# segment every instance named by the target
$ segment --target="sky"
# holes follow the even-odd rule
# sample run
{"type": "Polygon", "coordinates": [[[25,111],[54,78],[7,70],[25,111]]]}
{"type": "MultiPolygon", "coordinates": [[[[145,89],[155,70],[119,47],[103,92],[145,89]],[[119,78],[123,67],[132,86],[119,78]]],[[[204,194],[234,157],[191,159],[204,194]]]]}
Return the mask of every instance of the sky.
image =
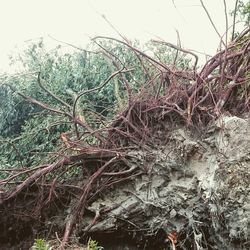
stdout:
{"type": "MultiPolygon", "coordinates": [[[[0,30],[1,34],[0,43],[0,71],[10,70],[8,63],[8,57],[16,47],[20,48],[28,41],[44,37],[52,47],[56,42],[48,36],[83,47],[89,42],[89,38],[98,35],[117,37],[115,31],[106,23],[102,17],[103,14],[116,28],[121,33],[129,39],[137,39],[143,42],[153,39],[159,38],[172,43],[176,44],[177,40],[176,29],[179,32],[183,48],[204,52],[211,55],[215,53],[218,47],[220,40],[208,19],[204,10],[201,6],[200,0],[0,0],[0,30]]],[[[223,0],[203,0],[221,35],[225,32],[225,18],[223,0]]],[[[226,0],[228,12],[234,8],[235,0],[226,0]]],[[[232,23],[231,17],[229,15],[229,23],[232,23]]],[[[201,62],[205,59],[201,54],[201,62]]]]}

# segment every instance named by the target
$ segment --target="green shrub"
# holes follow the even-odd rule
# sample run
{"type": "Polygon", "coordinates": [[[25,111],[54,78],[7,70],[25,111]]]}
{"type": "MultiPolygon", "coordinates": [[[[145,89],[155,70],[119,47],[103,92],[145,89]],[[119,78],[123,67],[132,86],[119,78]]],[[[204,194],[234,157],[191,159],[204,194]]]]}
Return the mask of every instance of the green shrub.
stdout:
{"type": "Polygon", "coordinates": [[[52,246],[51,248],[48,243],[43,239],[36,239],[33,246],[32,245],[32,250],[52,250],[52,246]]]}
{"type": "Polygon", "coordinates": [[[100,250],[105,249],[103,247],[99,246],[98,247],[98,242],[95,242],[97,241],[90,239],[92,238],[89,238],[87,246],[87,250],[100,250]]]}

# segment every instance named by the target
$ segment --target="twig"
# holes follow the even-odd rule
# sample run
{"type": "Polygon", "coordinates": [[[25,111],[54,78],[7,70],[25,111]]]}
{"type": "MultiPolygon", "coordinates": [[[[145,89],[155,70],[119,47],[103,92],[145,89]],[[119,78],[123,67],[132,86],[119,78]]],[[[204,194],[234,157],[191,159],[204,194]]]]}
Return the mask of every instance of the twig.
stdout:
{"type": "Polygon", "coordinates": [[[89,181],[84,187],[83,191],[80,196],[79,199],[79,200],[76,206],[72,212],[66,223],[65,230],[62,242],[59,249],[64,250],[65,246],[67,243],[71,234],[73,228],[76,220],[78,216],[81,211],[83,212],[84,211],[84,207],[88,197],[89,193],[91,189],[92,184],[102,173],[108,166],[118,158],[118,155],[107,162],[101,167],[90,177],[89,181]]]}
{"type": "Polygon", "coordinates": [[[149,56],[143,52],[138,49],[137,49],[131,45],[125,42],[119,40],[119,39],[108,37],[102,36],[98,36],[96,37],[95,37],[91,40],[102,39],[106,39],[113,40],[119,43],[121,43],[126,46],[130,48],[134,51],[140,54],[148,59],[153,62],[159,65],[163,68],[169,72],[172,72],[169,67],[168,67],[160,62],[149,56]]]}
{"type": "Polygon", "coordinates": [[[155,43],[159,43],[169,46],[171,48],[173,48],[177,50],[178,51],[182,51],[184,53],[192,55],[195,59],[194,65],[193,67],[193,71],[196,72],[196,68],[198,63],[198,56],[194,53],[188,50],[186,50],[180,47],[168,42],[162,41],[153,40],[151,41],[155,43]]]}
{"type": "Polygon", "coordinates": [[[233,23],[232,34],[231,41],[233,41],[235,37],[235,30],[236,20],[236,16],[238,5],[239,0],[236,0],[235,3],[234,13],[233,18],[233,23]]]}
{"type": "Polygon", "coordinates": [[[67,103],[65,102],[49,90],[46,88],[45,87],[42,83],[40,78],[41,72],[39,72],[38,75],[38,84],[42,89],[56,100],[61,103],[61,104],[65,106],[69,109],[71,109],[71,106],[67,103]]]}
{"type": "Polygon", "coordinates": [[[50,165],[38,170],[24,181],[22,183],[15,187],[11,190],[3,195],[3,200],[7,200],[13,197],[22,191],[24,188],[28,186],[36,180],[38,179],[49,172],[51,172],[60,167],[68,163],[69,160],[66,158],[63,159],[58,161],[53,164],[50,165]]]}
{"type": "MultiPolygon", "coordinates": [[[[102,142],[103,140],[100,135],[95,132],[90,126],[82,121],[76,117],[67,112],[59,110],[59,109],[52,108],[46,104],[31,97],[27,96],[21,92],[17,91],[19,92],[15,92],[29,102],[33,104],[37,105],[45,109],[54,113],[56,113],[67,117],[75,123],[81,126],[89,131],[89,132],[94,134],[96,138],[102,142]]],[[[11,90],[14,92],[16,91],[10,86],[11,90]]],[[[89,91],[91,91],[90,89],[89,91]]]]}
{"type": "Polygon", "coordinates": [[[73,44],[63,41],[59,40],[55,38],[50,35],[49,36],[50,38],[60,43],[62,43],[78,50],[79,50],[83,52],[96,54],[99,52],[90,51],[79,47],[73,44]]]}
{"type": "MultiPolygon", "coordinates": [[[[226,0],[223,0],[224,8],[225,19],[226,27],[226,37],[225,35],[226,42],[225,40],[226,45],[228,45],[228,29],[229,25],[228,24],[228,20],[227,9],[226,0]]],[[[227,46],[225,47],[227,48],[227,46]]]]}
{"type": "Polygon", "coordinates": [[[133,69],[126,69],[128,70],[121,69],[115,72],[111,75],[101,84],[97,87],[87,90],[83,91],[84,92],[79,93],[74,102],[73,107],[73,117],[75,117],[76,113],[76,106],[77,102],[82,96],[92,92],[98,91],[104,87],[106,85],[107,85],[112,78],[121,73],[124,73],[129,72],[133,69]]]}
{"type": "MultiPolygon", "coordinates": [[[[12,175],[9,177],[5,179],[0,181],[0,185],[4,185],[9,183],[9,182],[17,177],[18,177],[24,174],[27,174],[34,171],[48,166],[49,165],[40,165],[42,166],[38,166],[34,168],[28,169],[21,171],[20,172],[20,168],[17,174],[12,175]]],[[[10,169],[7,171],[11,171],[10,169]]],[[[6,171],[8,170],[4,170],[2,171],[6,171]]]]}
{"type": "Polygon", "coordinates": [[[226,47],[226,45],[223,40],[222,37],[218,31],[209,13],[207,9],[202,0],[200,0],[201,4],[207,15],[210,21],[210,22],[212,25],[215,31],[219,37],[224,46],[226,47]]]}

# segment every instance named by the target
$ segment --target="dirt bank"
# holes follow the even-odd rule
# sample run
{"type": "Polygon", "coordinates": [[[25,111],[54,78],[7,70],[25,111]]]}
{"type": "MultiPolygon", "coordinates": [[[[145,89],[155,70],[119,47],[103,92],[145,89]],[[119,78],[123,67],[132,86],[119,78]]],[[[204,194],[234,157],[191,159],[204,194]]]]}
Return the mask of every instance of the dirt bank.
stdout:
{"type": "MultiPolygon", "coordinates": [[[[250,120],[231,116],[224,116],[211,125],[204,134],[196,135],[182,127],[176,127],[167,137],[164,130],[158,131],[153,135],[158,143],[148,150],[134,149],[129,152],[129,165],[140,170],[140,175],[136,175],[133,179],[102,191],[98,198],[88,205],[85,213],[77,223],[74,237],[83,244],[91,236],[107,249],[175,249],[229,249],[250,249],[249,239],[250,205],[250,175],[249,171],[250,163],[250,120]]],[[[58,201],[50,209],[44,208],[39,222],[17,214],[18,204],[16,200],[1,205],[1,223],[0,238],[3,249],[17,249],[23,241],[32,245],[32,240],[39,236],[55,238],[55,232],[62,233],[63,229],[65,214],[70,214],[66,206],[62,207],[58,201]],[[15,203],[15,208],[10,204],[15,203]]],[[[27,202],[27,207],[32,196],[24,198],[19,195],[20,203],[27,202]]],[[[21,245],[21,249],[28,249],[26,245],[21,245]]]]}

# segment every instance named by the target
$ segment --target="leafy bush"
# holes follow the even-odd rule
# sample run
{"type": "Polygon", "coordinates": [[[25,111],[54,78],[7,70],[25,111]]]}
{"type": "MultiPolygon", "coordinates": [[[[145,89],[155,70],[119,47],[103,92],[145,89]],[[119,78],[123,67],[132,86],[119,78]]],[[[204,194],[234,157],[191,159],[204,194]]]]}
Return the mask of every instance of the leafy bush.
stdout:
{"type": "Polygon", "coordinates": [[[36,239],[33,246],[32,245],[32,250],[52,250],[52,246],[51,248],[48,243],[43,239],[36,239]]]}

